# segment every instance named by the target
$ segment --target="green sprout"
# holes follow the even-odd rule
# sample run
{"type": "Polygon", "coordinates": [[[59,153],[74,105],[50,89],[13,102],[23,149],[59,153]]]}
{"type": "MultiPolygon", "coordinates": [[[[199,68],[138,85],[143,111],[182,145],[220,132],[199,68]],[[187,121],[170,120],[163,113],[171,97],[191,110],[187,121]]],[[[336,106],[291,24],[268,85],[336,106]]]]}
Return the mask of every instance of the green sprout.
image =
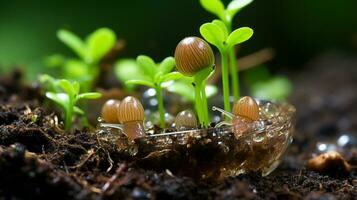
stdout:
{"type": "Polygon", "coordinates": [[[223,21],[219,20],[214,20],[210,23],[203,24],[200,28],[200,32],[204,39],[213,45],[217,47],[219,51],[221,56],[222,78],[223,91],[224,101],[224,109],[230,113],[230,103],[229,99],[230,95],[229,87],[228,66],[228,57],[230,49],[234,48],[234,46],[241,43],[247,41],[253,34],[253,29],[246,27],[239,28],[230,33],[228,31],[223,21]]]}
{"type": "Polygon", "coordinates": [[[84,99],[96,99],[101,97],[101,94],[96,92],[91,92],[79,94],[80,88],[80,87],[79,83],[75,81],[71,82],[65,79],[58,80],[56,79],[47,79],[47,81],[52,82],[51,84],[58,87],[56,90],[59,92],[46,92],[46,97],[52,100],[59,105],[64,111],[64,124],[65,130],[69,130],[72,125],[72,122],[74,114],[78,114],[83,115],[84,111],[78,107],[76,105],[79,100],[84,99]]]}
{"type": "MultiPolygon", "coordinates": [[[[234,17],[241,9],[250,4],[253,0],[232,0],[228,5],[225,9],[225,7],[221,0],[200,0],[200,2],[203,8],[209,12],[215,15],[221,20],[222,20],[229,34],[232,30],[232,22],[234,17]]],[[[233,92],[234,101],[238,101],[240,94],[239,82],[238,77],[238,67],[236,61],[236,57],[234,49],[234,47],[232,46],[226,50],[228,53],[231,78],[231,84],[233,92]]]]}
{"type": "Polygon", "coordinates": [[[179,79],[183,77],[179,72],[171,72],[175,66],[175,60],[173,57],[169,57],[165,58],[162,62],[158,64],[154,62],[151,58],[147,56],[142,55],[137,57],[137,63],[140,68],[144,72],[145,76],[139,76],[135,79],[126,81],[126,84],[130,84],[143,85],[155,89],[158,103],[158,107],[160,119],[160,124],[161,128],[165,128],[165,113],[163,97],[162,90],[165,86],[167,82],[170,82],[179,79]]]}
{"type": "Polygon", "coordinates": [[[104,56],[113,48],[116,42],[116,37],[115,33],[111,30],[107,28],[101,28],[91,33],[84,41],[79,37],[73,33],[67,30],[62,29],[57,32],[57,37],[75,53],[77,54],[78,58],[67,58],[61,55],[57,54],[49,57],[45,60],[45,64],[49,67],[53,68],[57,68],[61,67],[59,71],[62,71],[63,77],[66,79],[79,81],[82,91],[87,92],[93,89],[93,84],[99,76],[99,63],[104,56]]]}

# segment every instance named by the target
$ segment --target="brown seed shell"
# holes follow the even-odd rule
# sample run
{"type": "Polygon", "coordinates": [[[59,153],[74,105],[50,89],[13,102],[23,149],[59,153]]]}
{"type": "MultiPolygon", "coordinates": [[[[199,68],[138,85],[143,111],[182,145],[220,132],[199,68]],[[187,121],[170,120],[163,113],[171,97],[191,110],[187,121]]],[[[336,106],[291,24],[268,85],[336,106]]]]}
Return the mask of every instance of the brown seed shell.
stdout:
{"type": "Polygon", "coordinates": [[[324,153],[312,158],[308,161],[308,167],[309,169],[317,172],[323,174],[328,174],[336,176],[341,176],[348,175],[351,171],[351,167],[348,163],[341,155],[341,154],[335,151],[329,151],[331,152],[324,153]]]}
{"type": "Polygon", "coordinates": [[[118,100],[112,99],[108,99],[102,107],[101,114],[101,116],[106,122],[111,123],[119,123],[118,116],[118,110],[120,105],[120,101],[118,100]]]}
{"type": "Polygon", "coordinates": [[[197,72],[207,67],[212,67],[214,64],[214,55],[212,50],[209,44],[202,39],[198,37],[187,37],[180,41],[176,48],[175,53],[175,58],[177,69],[179,72],[187,76],[193,76],[197,72]]]}
{"type": "Polygon", "coordinates": [[[259,107],[257,103],[252,97],[246,96],[244,97],[243,97],[234,104],[233,109],[233,113],[234,115],[243,117],[254,121],[258,120],[260,116],[259,113],[259,107]]]}
{"type": "Polygon", "coordinates": [[[139,100],[134,97],[131,96],[127,96],[127,97],[123,99],[119,107],[118,114],[118,118],[121,123],[124,123],[132,121],[143,121],[144,119],[144,109],[142,105],[139,100]]]}
{"type": "Polygon", "coordinates": [[[177,114],[176,119],[175,117],[175,122],[176,128],[180,129],[181,128],[193,128],[198,126],[197,119],[195,113],[194,113],[190,110],[184,110],[177,114]]]}

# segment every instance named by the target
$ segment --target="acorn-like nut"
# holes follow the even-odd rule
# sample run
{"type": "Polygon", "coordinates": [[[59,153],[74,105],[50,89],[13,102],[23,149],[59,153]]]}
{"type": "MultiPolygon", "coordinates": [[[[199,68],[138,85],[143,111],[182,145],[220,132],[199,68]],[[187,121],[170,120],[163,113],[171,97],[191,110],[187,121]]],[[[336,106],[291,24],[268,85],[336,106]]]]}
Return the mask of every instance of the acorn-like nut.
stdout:
{"type": "Polygon", "coordinates": [[[177,129],[188,128],[196,128],[198,125],[197,119],[195,114],[190,110],[184,110],[177,114],[177,115],[175,119],[175,124],[177,129]]]}
{"type": "Polygon", "coordinates": [[[144,109],[142,105],[139,100],[134,97],[130,96],[125,97],[120,104],[118,111],[118,118],[121,123],[124,123],[134,121],[143,121],[144,119],[144,109]]]}
{"type": "Polygon", "coordinates": [[[234,104],[233,109],[233,113],[234,115],[243,117],[250,120],[255,121],[259,119],[260,117],[259,111],[259,107],[257,103],[252,97],[246,96],[244,97],[243,97],[234,104]]]}
{"type": "Polygon", "coordinates": [[[176,48],[175,53],[175,58],[177,69],[179,72],[187,76],[193,76],[197,72],[207,67],[212,67],[214,64],[214,55],[212,50],[209,44],[202,39],[198,37],[187,37],[180,41],[176,48]]]}
{"type": "Polygon", "coordinates": [[[104,122],[113,123],[120,123],[118,119],[118,111],[120,104],[120,100],[110,99],[106,101],[102,107],[101,113],[101,117],[106,121],[104,122]]]}

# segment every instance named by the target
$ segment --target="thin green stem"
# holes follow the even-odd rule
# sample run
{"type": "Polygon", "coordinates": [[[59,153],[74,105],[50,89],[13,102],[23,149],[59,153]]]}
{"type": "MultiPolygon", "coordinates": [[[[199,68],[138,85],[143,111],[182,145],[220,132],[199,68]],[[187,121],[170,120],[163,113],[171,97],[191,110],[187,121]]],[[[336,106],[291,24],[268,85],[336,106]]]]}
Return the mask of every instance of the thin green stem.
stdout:
{"type": "Polygon", "coordinates": [[[72,125],[73,109],[74,105],[73,105],[71,100],[70,99],[69,105],[65,111],[65,118],[64,127],[66,131],[68,131],[72,125]]]}
{"type": "Polygon", "coordinates": [[[228,112],[230,112],[229,88],[229,84],[228,69],[228,61],[227,50],[223,49],[225,50],[220,50],[221,56],[222,81],[223,89],[224,105],[224,109],[228,112]]]}
{"type": "Polygon", "coordinates": [[[238,74],[238,70],[237,66],[235,53],[234,48],[235,47],[231,47],[229,50],[229,63],[230,67],[231,81],[232,91],[234,99],[234,101],[237,101],[239,99],[240,95],[239,78],[238,74]]]}
{"type": "Polygon", "coordinates": [[[165,128],[165,117],[164,104],[162,92],[161,86],[160,88],[159,86],[155,88],[156,92],[156,94],[158,102],[158,107],[160,119],[160,126],[161,128],[165,128]]]}
{"type": "Polygon", "coordinates": [[[205,92],[206,81],[203,81],[201,86],[201,90],[202,104],[203,112],[204,122],[204,126],[208,126],[209,124],[208,106],[207,103],[206,90],[205,92]]]}
{"type": "Polygon", "coordinates": [[[201,96],[200,86],[199,85],[201,84],[194,81],[195,95],[195,104],[196,110],[199,120],[200,124],[203,125],[204,123],[204,118],[202,114],[201,96]]]}

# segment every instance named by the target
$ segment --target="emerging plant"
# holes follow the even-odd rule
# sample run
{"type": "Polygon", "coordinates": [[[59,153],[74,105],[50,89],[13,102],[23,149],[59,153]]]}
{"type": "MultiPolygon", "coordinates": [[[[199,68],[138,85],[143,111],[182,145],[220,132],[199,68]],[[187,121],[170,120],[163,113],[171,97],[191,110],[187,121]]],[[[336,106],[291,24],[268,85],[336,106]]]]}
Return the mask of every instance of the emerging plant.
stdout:
{"type": "Polygon", "coordinates": [[[49,81],[54,81],[56,82],[52,84],[59,87],[55,90],[59,92],[46,92],[46,97],[52,100],[58,104],[64,111],[64,122],[65,130],[69,130],[72,125],[72,123],[73,117],[75,113],[82,115],[85,114],[83,113],[85,112],[75,105],[79,100],[84,99],[96,99],[102,96],[101,95],[100,93],[92,92],[79,94],[80,88],[80,87],[79,83],[75,81],[73,82],[64,79],[60,80],[52,79],[49,81]]]}
{"type": "Polygon", "coordinates": [[[165,88],[165,83],[173,81],[183,77],[179,72],[172,72],[172,70],[175,66],[175,61],[173,57],[168,57],[163,60],[160,64],[156,64],[151,58],[147,56],[142,55],[137,57],[137,63],[142,70],[146,76],[139,76],[133,80],[126,81],[126,84],[132,84],[143,85],[155,89],[158,102],[158,107],[160,118],[160,124],[161,128],[165,128],[165,113],[163,97],[162,90],[164,86],[165,88]]]}
{"type": "Polygon", "coordinates": [[[214,20],[210,23],[203,24],[200,28],[200,32],[204,39],[218,48],[221,56],[222,75],[222,79],[224,102],[224,109],[230,113],[230,100],[229,102],[230,94],[229,88],[228,65],[228,58],[229,52],[234,46],[243,42],[249,39],[253,34],[253,29],[246,27],[239,28],[235,30],[231,33],[229,33],[224,23],[220,20],[214,20]]]}
{"type": "Polygon", "coordinates": [[[175,58],[177,66],[178,71],[186,76],[194,77],[192,83],[195,88],[195,104],[200,124],[204,127],[208,126],[209,122],[207,103],[206,90],[205,92],[206,81],[211,74],[213,73],[214,69],[214,57],[213,52],[210,46],[203,39],[196,37],[187,37],[180,41],[176,48],[175,53],[175,58]]]}
{"type": "MultiPolygon", "coordinates": [[[[200,0],[200,2],[203,8],[209,12],[217,16],[224,24],[229,34],[232,30],[232,22],[234,17],[241,9],[250,4],[253,0],[232,0],[228,5],[225,9],[225,7],[221,0],[200,0]]],[[[235,101],[239,99],[240,93],[239,83],[238,76],[238,69],[236,61],[236,57],[233,45],[226,50],[229,57],[229,63],[231,75],[231,80],[232,80],[231,84],[233,92],[233,96],[235,101]]]]}
{"type": "Polygon", "coordinates": [[[144,109],[142,105],[139,100],[134,97],[130,96],[128,96],[122,100],[118,108],[117,112],[119,121],[123,124],[123,130],[124,134],[128,137],[129,141],[132,141],[138,138],[142,137],[146,135],[145,130],[143,125],[144,117],[144,109]]]}
{"type": "Polygon", "coordinates": [[[111,30],[107,28],[101,28],[91,33],[84,41],[79,37],[73,33],[67,30],[62,29],[57,32],[57,37],[72,50],[76,53],[79,59],[75,58],[70,58],[68,59],[60,55],[56,55],[52,56],[46,60],[47,65],[51,67],[61,67],[62,74],[65,79],[79,81],[83,92],[87,92],[91,90],[93,86],[93,83],[97,78],[99,74],[99,67],[98,65],[101,60],[114,46],[116,42],[116,37],[115,33],[111,30]]]}

